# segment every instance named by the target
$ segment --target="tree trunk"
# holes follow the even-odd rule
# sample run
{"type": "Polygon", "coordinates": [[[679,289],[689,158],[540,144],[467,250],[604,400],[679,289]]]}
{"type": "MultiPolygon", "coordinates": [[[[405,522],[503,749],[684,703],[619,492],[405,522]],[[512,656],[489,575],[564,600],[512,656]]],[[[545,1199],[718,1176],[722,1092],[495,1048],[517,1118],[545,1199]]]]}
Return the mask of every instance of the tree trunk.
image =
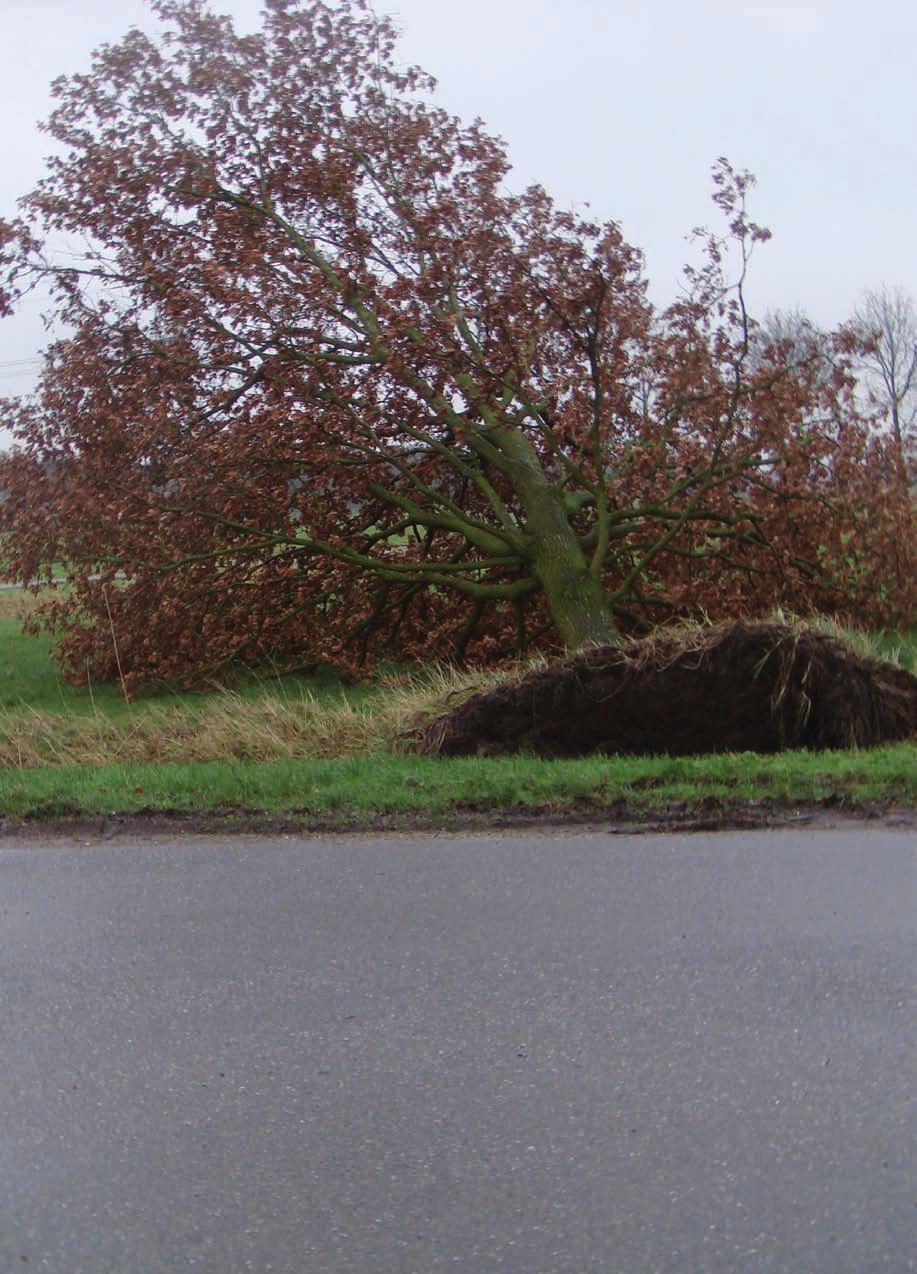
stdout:
{"type": "Polygon", "coordinates": [[[610,644],[619,640],[607,596],[600,582],[589,572],[587,563],[562,511],[558,510],[563,520],[565,533],[539,534],[533,558],[534,571],[543,585],[547,602],[557,630],[568,649],[575,650],[592,643],[610,644]]]}
{"type": "Polygon", "coordinates": [[[568,649],[575,650],[592,643],[609,644],[617,642],[618,636],[611,607],[600,580],[590,572],[587,560],[569,521],[560,489],[549,481],[533,448],[520,430],[506,429],[499,433],[498,446],[511,467],[511,481],[525,508],[532,570],[542,584],[555,627],[568,649]]]}

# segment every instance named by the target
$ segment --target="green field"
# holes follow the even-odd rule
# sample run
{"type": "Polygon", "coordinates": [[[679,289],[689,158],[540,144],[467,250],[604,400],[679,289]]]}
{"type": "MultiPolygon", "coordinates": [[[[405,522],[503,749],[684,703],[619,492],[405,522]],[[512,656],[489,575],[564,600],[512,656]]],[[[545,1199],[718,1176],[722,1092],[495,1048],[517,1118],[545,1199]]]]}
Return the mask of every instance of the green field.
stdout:
{"type": "MultiPolygon", "coordinates": [[[[750,801],[917,804],[917,743],[908,743],[861,752],[728,754],[697,758],[643,757],[549,761],[535,757],[436,759],[411,754],[417,729],[456,702],[456,697],[490,682],[494,674],[455,674],[443,669],[383,678],[366,685],[347,685],[332,677],[254,677],[221,691],[145,693],[126,704],[117,685],[71,686],[62,680],[52,660],[48,638],[23,635],[19,620],[23,601],[16,593],[5,593],[0,614],[0,813],[15,819],[154,811],[291,812],[326,823],[418,818],[446,825],[456,817],[535,808],[560,817],[573,811],[582,816],[622,803],[639,809],[679,803],[690,809],[704,802],[750,801]]],[[[882,638],[882,649],[914,667],[917,634],[906,641],[882,638]]]]}

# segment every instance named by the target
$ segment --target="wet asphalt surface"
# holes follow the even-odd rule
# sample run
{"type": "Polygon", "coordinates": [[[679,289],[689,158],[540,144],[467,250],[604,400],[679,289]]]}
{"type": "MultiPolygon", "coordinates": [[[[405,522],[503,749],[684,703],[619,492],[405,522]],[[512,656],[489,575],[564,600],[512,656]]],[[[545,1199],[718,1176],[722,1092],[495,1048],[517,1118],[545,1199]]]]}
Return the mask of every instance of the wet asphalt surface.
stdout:
{"type": "Polygon", "coordinates": [[[594,833],[236,839],[211,837],[38,845],[0,841],[0,1271],[39,1270],[63,1274],[180,1270],[304,1274],[514,1271],[523,1274],[767,1271],[833,1274],[917,1270],[917,841],[912,830],[846,829],[636,837],[594,833]]]}

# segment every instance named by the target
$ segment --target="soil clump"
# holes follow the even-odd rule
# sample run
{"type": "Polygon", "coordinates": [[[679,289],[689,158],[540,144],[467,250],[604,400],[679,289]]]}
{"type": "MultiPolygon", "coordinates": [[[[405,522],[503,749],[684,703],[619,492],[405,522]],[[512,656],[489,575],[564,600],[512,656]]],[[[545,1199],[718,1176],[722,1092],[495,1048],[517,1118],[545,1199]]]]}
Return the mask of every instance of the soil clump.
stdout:
{"type": "Polygon", "coordinates": [[[418,748],[430,755],[498,755],[525,751],[549,757],[571,757],[595,753],[692,755],[744,751],[771,753],[790,748],[865,748],[917,736],[917,678],[902,667],[861,657],[836,637],[792,624],[738,622],[706,629],[666,631],[645,640],[587,649],[563,661],[475,695],[422,730],[418,748]]]}

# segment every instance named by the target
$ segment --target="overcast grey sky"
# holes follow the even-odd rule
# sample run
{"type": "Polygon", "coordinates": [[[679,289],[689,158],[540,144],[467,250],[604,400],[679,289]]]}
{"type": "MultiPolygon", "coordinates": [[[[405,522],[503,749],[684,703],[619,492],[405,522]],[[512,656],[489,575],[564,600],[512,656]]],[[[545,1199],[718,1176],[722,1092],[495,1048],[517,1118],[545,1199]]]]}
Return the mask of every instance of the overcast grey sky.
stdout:
{"type": "MultiPolygon", "coordinates": [[[[619,220],[628,239],[645,250],[656,301],[671,300],[690,249],[684,238],[695,224],[714,221],[709,168],[719,154],[759,176],[751,212],[776,234],[755,262],[750,288],[752,311],[801,306],[818,322],[829,326],[848,317],[863,290],[889,283],[917,296],[917,156],[914,63],[917,46],[917,5],[905,0],[613,0],[376,0],[376,9],[394,14],[404,31],[400,54],[438,77],[442,104],[467,119],[479,115],[508,142],[515,186],[538,180],[565,206],[590,205],[592,216],[619,220]]],[[[142,0],[0,0],[0,113],[5,154],[0,165],[0,215],[12,215],[16,198],[40,177],[49,142],[35,126],[49,111],[49,82],[58,74],[86,69],[92,48],[121,36],[130,25],[155,26],[142,0]]],[[[36,303],[0,325],[0,393],[25,392],[34,376],[32,361],[44,340],[36,303]]],[[[261,0],[215,0],[214,8],[233,14],[242,30],[256,27],[261,0]]]]}

